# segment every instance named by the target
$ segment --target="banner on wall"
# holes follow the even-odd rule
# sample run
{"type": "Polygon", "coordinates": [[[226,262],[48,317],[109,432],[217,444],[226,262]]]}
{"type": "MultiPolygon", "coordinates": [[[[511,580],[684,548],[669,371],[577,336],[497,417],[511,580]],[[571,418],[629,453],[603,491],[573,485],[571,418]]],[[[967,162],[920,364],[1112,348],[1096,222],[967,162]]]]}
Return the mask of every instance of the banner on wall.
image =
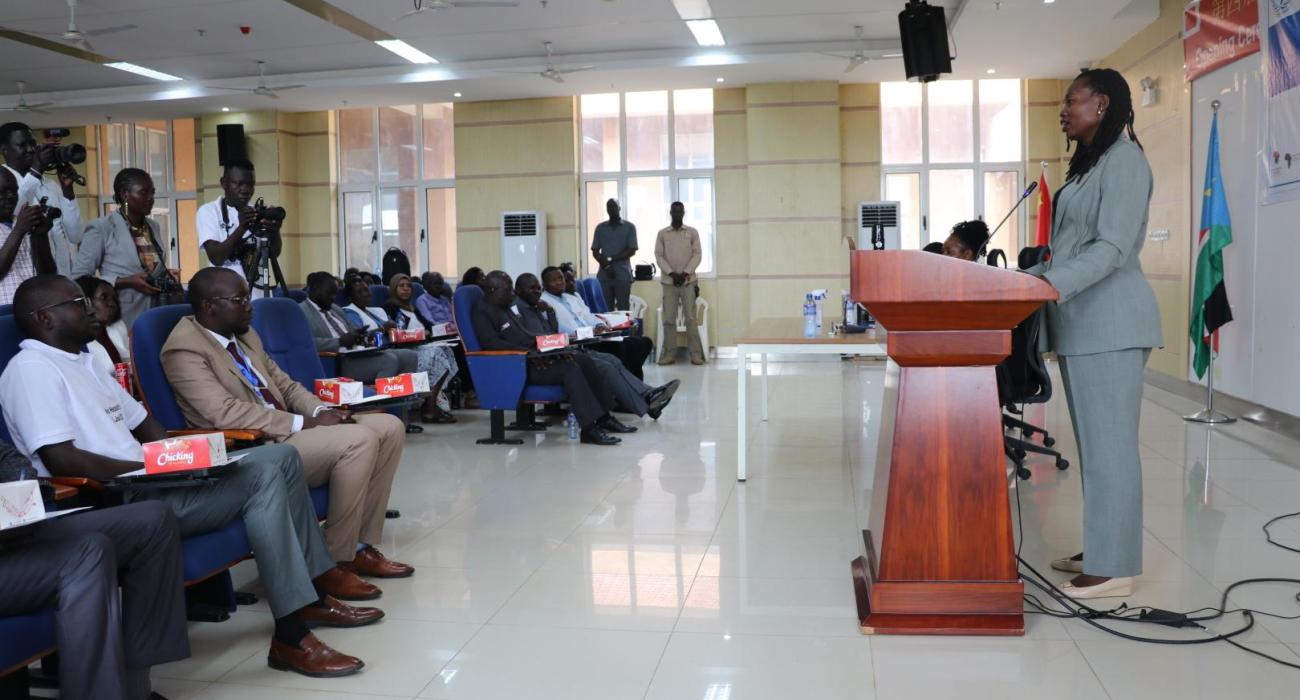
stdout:
{"type": "Polygon", "coordinates": [[[1264,167],[1267,183],[1263,198],[1264,203],[1293,198],[1300,190],[1300,0],[1266,0],[1266,10],[1262,13],[1264,50],[1262,64],[1264,72],[1264,167]]]}
{"type": "Polygon", "coordinates": [[[1259,51],[1259,16],[1257,0],[1193,0],[1185,5],[1183,38],[1185,79],[1189,82],[1220,67],[1259,51]]]}

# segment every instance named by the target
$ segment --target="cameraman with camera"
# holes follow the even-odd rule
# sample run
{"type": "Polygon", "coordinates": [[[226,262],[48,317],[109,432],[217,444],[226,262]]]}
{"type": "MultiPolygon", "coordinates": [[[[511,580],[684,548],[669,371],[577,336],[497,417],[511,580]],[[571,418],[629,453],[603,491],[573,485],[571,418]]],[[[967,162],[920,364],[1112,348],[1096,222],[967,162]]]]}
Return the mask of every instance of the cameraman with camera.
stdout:
{"type": "Polygon", "coordinates": [[[278,271],[278,258],[282,249],[280,230],[285,214],[282,207],[268,207],[260,200],[254,205],[253,200],[256,178],[253,164],[245,158],[226,162],[220,181],[224,196],[200,207],[196,215],[196,227],[199,243],[212,265],[226,267],[236,272],[248,282],[255,296],[271,296],[271,289],[277,282],[283,284],[278,271]]]}
{"type": "Polygon", "coordinates": [[[48,234],[52,224],[46,212],[38,206],[18,204],[18,182],[9,170],[0,168],[0,236],[3,240],[0,244],[0,304],[11,304],[18,287],[23,281],[39,274],[56,272],[48,234]]]}
{"type": "Polygon", "coordinates": [[[173,272],[167,268],[167,251],[159,242],[165,238],[160,235],[159,224],[148,216],[153,207],[155,194],[154,184],[149,174],[138,168],[125,168],[116,175],[113,184],[114,199],[119,207],[117,211],[93,221],[87,227],[70,276],[75,279],[87,275],[95,275],[112,285],[116,291],[122,319],[130,329],[135,319],[150,308],[183,302],[183,289],[173,272]]]}
{"type": "Polygon", "coordinates": [[[38,144],[30,128],[25,123],[11,122],[0,126],[0,151],[5,161],[5,167],[14,177],[18,184],[18,205],[45,206],[52,224],[49,236],[52,256],[59,274],[68,274],[83,236],[81,213],[75,200],[74,183],[85,183],[74,169],[72,164],[86,161],[85,147],[76,144],[60,145],[53,143],[38,144]],[[45,178],[45,173],[52,170],[57,172],[58,185],[45,178]]]}

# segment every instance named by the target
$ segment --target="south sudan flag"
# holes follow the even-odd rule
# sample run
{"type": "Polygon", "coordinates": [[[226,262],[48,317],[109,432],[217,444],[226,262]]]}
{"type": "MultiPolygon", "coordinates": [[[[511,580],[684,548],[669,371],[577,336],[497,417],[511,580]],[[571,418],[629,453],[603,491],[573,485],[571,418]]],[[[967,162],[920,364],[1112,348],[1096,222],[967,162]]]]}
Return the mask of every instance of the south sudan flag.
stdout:
{"type": "Polygon", "coordinates": [[[1196,262],[1189,334],[1195,350],[1193,367],[1198,378],[1203,377],[1209,364],[1211,352],[1218,352],[1218,329],[1233,319],[1224,282],[1223,250],[1232,242],[1231,223],[1221,176],[1216,113],[1213,119],[1208,152],[1196,262]]]}

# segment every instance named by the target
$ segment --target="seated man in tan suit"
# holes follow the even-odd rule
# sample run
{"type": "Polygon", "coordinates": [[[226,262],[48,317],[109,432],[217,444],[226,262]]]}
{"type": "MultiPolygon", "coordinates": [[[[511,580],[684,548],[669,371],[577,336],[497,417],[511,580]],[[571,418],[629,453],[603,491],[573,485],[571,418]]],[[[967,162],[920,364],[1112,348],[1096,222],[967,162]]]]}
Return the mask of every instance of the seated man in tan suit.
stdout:
{"type": "MultiPolygon", "coordinates": [[[[356,415],[328,407],[281,370],[266,353],[257,332],[251,329],[252,311],[249,288],[239,275],[226,268],[211,267],[200,270],[190,282],[189,295],[194,314],[179,322],[162,348],[161,358],[165,372],[187,421],[194,427],[220,429],[258,429],[271,439],[293,445],[300,453],[309,486],[316,487],[329,482],[330,498],[324,538],[332,556],[343,568],[361,576],[385,578],[409,577],[414,568],[385,558],[373,545],[381,541],[387,502],[404,445],[404,426],[398,418],[384,413],[356,415]]],[[[367,583],[371,599],[382,594],[378,587],[367,583]]]]}

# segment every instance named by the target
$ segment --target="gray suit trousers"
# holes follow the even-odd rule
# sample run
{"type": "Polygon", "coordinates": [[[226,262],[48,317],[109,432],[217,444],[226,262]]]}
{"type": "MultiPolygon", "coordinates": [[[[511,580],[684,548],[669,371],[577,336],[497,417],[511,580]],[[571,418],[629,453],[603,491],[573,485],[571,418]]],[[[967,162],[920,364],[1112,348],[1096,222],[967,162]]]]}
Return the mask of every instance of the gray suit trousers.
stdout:
{"type": "Polygon", "coordinates": [[[156,499],[168,503],[175,511],[183,537],[215,530],[237,519],[243,519],[270,607],[275,618],[281,618],[319,600],[312,580],[336,565],[327,548],[311,502],[300,456],[294,447],[284,444],[259,446],[248,452],[234,472],[209,485],[197,487],[137,491],[128,495],[133,499],[156,499]]]}
{"type": "Polygon", "coordinates": [[[1084,572],[1090,575],[1110,577],[1135,576],[1141,574],[1143,533],[1141,465],[1138,442],[1139,422],[1143,388],[1143,371],[1150,353],[1150,348],[1132,348],[1093,354],[1060,356],[1059,361],[1068,405],[1080,455],[1079,469],[1084,498],[1083,533],[1084,572]]]}
{"type": "Polygon", "coordinates": [[[626,369],[618,357],[603,352],[593,351],[585,354],[592,359],[601,378],[614,395],[619,407],[638,416],[644,416],[649,408],[644,397],[652,389],[626,369]]]}
{"type": "Polygon", "coordinates": [[[155,665],[189,657],[178,529],[176,519],[163,504],[144,503],[77,514],[39,525],[33,541],[0,551],[0,615],[29,613],[54,605],[60,658],[60,686],[62,698],[139,699],[148,696],[148,669],[155,665]]]}

